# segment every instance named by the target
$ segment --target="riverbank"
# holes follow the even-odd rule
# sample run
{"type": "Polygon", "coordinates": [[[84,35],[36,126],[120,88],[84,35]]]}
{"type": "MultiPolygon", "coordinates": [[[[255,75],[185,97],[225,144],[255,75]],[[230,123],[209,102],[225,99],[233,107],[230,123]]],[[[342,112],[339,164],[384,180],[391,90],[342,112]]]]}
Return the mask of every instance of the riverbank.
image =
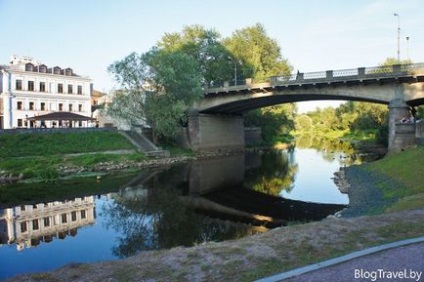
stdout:
{"type": "Polygon", "coordinates": [[[77,177],[91,173],[105,173],[120,170],[150,168],[172,165],[178,163],[190,162],[202,159],[208,159],[240,153],[244,150],[220,150],[212,152],[195,153],[191,151],[171,147],[171,157],[159,158],[148,157],[138,151],[129,141],[116,131],[111,131],[67,132],[48,132],[36,134],[25,133],[15,134],[5,134],[0,136],[0,183],[8,183],[21,181],[32,182],[52,182],[58,179],[72,176],[77,177]]]}
{"type": "Polygon", "coordinates": [[[419,170],[402,170],[401,166],[416,165],[424,159],[424,148],[417,148],[391,156],[370,164],[346,168],[346,179],[349,184],[349,193],[351,203],[346,211],[346,218],[330,217],[322,221],[278,228],[265,233],[230,241],[218,243],[208,243],[188,248],[180,247],[168,250],[145,252],[125,260],[88,264],[72,264],[51,272],[19,276],[9,281],[183,281],[250,281],[277,273],[342,255],[376,245],[424,235],[424,212],[423,201],[410,202],[410,199],[421,199],[424,191],[419,170]],[[390,171],[391,164],[395,164],[394,170],[398,173],[390,171]],[[403,204],[406,200],[408,206],[403,204]]]}

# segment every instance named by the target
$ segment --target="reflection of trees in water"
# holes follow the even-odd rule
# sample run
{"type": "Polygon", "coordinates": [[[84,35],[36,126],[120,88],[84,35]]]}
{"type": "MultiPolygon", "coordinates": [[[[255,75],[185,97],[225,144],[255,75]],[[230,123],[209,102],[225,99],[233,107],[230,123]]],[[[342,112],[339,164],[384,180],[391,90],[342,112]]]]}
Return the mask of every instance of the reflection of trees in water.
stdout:
{"type": "Polygon", "coordinates": [[[261,166],[256,168],[246,170],[245,175],[245,180],[244,182],[245,186],[259,192],[271,195],[278,196],[283,189],[289,192],[293,189],[293,185],[298,169],[298,165],[292,161],[293,159],[293,150],[270,150],[261,155],[261,166]]]}
{"type": "Polygon", "coordinates": [[[338,139],[328,139],[321,137],[316,137],[310,134],[304,134],[297,137],[296,140],[296,148],[312,148],[320,152],[325,160],[330,161],[334,159],[339,159],[340,165],[344,165],[348,166],[354,163],[361,163],[361,161],[356,153],[356,152],[351,143],[338,139]]]}
{"type": "Polygon", "coordinates": [[[107,216],[106,228],[111,228],[121,234],[112,250],[115,255],[122,258],[130,256],[146,250],[171,248],[177,246],[189,246],[207,241],[221,241],[245,236],[249,231],[249,227],[241,224],[229,224],[223,221],[213,220],[197,213],[183,202],[181,196],[182,194],[181,170],[179,180],[175,181],[169,176],[176,174],[173,169],[159,175],[144,185],[149,189],[143,189],[146,193],[139,193],[143,196],[129,197],[123,193],[113,196],[114,201],[110,201],[103,207],[103,211],[107,216]]]}

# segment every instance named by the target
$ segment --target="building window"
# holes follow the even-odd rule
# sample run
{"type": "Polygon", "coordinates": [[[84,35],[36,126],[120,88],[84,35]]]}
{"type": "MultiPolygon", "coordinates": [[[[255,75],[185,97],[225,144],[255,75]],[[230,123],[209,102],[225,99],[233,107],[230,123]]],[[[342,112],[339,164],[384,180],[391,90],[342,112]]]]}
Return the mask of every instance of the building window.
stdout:
{"type": "Polygon", "coordinates": [[[71,219],[72,221],[76,221],[77,219],[76,211],[73,211],[71,214],[71,219]]]}
{"type": "Polygon", "coordinates": [[[23,120],[21,119],[17,119],[17,125],[18,127],[22,127],[23,125],[23,120]]]}
{"type": "Polygon", "coordinates": [[[67,214],[65,213],[61,215],[62,223],[67,223],[67,214]]]}
{"type": "Polygon", "coordinates": [[[22,90],[22,80],[16,80],[15,82],[15,86],[16,90],[22,90]]]}
{"type": "Polygon", "coordinates": [[[39,224],[38,219],[34,219],[32,222],[32,226],[33,228],[31,229],[35,230],[38,230],[39,228],[39,224]]]}
{"type": "Polygon", "coordinates": [[[58,84],[58,93],[63,93],[63,84],[58,84]]]}
{"type": "Polygon", "coordinates": [[[25,70],[28,71],[33,71],[34,69],[34,65],[30,63],[27,63],[25,66],[25,70]]]}
{"type": "Polygon", "coordinates": [[[27,223],[25,222],[21,222],[20,225],[21,232],[23,233],[27,231],[27,223]]]}
{"type": "Polygon", "coordinates": [[[35,110],[34,103],[35,102],[30,102],[29,105],[29,110],[35,110]]]}
{"type": "Polygon", "coordinates": [[[45,217],[44,220],[44,225],[45,227],[49,227],[50,225],[50,218],[49,217],[45,217]]]}
{"type": "Polygon", "coordinates": [[[28,81],[28,91],[34,91],[34,81],[28,81]]]}
{"type": "Polygon", "coordinates": [[[68,85],[68,94],[72,94],[73,92],[73,85],[68,85]]]}
{"type": "Polygon", "coordinates": [[[45,103],[43,102],[41,102],[40,107],[41,111],[45,111],[46,110],[45,107],[45,103]]]}
{"type": "Polygon", "coordinates": [[[82,104],[79,104],[78,107],[78,111],[80,112],[84,111],[83,110],[82,104]]]}
{"type": "Polygon", "coordinates": [[[23,109],[23,105],[22,101],[18,101],[17,104],[17,110],[22,110],[23,109]]]}
{"type": "Polygon", "coordinates": [[[67,68],[66,70],[65,68],[65,75],[70,76],[74,75],[73,74],[73,72],[71,68],[67,68]]]}
{"type": "Polygon", "coordinates": [[[73,105],[71,104],[69,104],[69,111],[71,112],[73,109],[73,105]]]}
{"type": "Polygon", "coordinates": [[[63,104],[61,103],[59,103],[59,111],[63,111],[63,104]]]}
{"type": "Polygon", "coordinates": [[[86,211],[85,210],[81,210],[81,219],[85,219],[86,217],[86,211]]]}
{"type": "Polygon", "coordinates": [[[79,85],[77,87],[77,94],[82,94],[82,87],[83,86],[79,85]]]}
{"type": "Polygon", "coordinates": [[[40,86],[39,84],[40,88],[40,92],[45,92],[46,91],[46,87],[45,82],[40,82],[40,86]]]}
{"type": "Polygon", "coordinates": [[[53,73],[56,74],[60,75],[61,73],[61,68],[59,67],[54,67],[53,69],[53,73]]]}
{"type": "Polygon", "coordinates": [[[47,67],[44,65],[40,65],[39,68],[39,72],[44,73],[48,72],[47,71],[47,67]]]}

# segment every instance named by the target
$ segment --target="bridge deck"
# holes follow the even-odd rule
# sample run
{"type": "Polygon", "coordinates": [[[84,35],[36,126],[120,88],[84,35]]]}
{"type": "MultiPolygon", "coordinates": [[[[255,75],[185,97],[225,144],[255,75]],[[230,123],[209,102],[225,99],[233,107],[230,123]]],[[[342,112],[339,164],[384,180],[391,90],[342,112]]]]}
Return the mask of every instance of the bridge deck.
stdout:
{"type": "Polygon", "coordinates": [[[317,72],[301,73],[287,75],[275,76],[270,77],[268,81],[255,83],[252,79],[247,79],[242,82],[238,80],[237,85],[232,85],[228,82],[221,83],[219,87],[209,88],[205,89],[204,96],[213,96],[218,94],[222,94],[238,92],[254,92],[258,90],[261,92],[265,90],[269,91],[276,88],[292,88],[310,86],[331,85],[346,84],[350,85],[380,83],[391,83],[395,82],[399,83],[424,82],[424,63],[417,63],[419,64],[397,65],[390,66],[370,67],[366,68],[362,67],[354,69],[336,70],[330,70],[317,72]]]}

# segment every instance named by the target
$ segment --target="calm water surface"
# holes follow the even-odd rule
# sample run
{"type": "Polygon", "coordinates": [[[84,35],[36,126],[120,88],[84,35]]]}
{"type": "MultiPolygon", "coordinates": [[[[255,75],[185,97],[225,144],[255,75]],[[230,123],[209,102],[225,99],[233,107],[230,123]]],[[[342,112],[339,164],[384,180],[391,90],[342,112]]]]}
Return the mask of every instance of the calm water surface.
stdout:
{"type": "MultiPolygon", "coordinates": [[[[343,209],[348,202],[347,196],[340,193],[332,180],[333,175],[340,167],[361,161],[347,144],[319,145],[321,149],[302,148],[302,144],[298,143],[296,149],[280,151],[258,151],[225,158],[175,166],[166,169],[144,171],[120,182],[113,184],[115,188],[102,195],[90,195],[67,199],[19,203],[0,209],[0,279],[18,274],[51,270],[72,262],[92,262],[124,258],[138,253],[143,250],[164,249],[176,246],[187,246],[209,241],[219,241],[241,237],[265,231],[269,228],[285,224],[292,220],[318,220],[343,209]],[[260,220],[255,214],[264,215],[260,220]]],[[[79,184],[74,181],[53,184],[62,187],[79,184]]],[[[104,185],[110,181],[105,177],[102,182],[91,185],[104,185]]]]}

